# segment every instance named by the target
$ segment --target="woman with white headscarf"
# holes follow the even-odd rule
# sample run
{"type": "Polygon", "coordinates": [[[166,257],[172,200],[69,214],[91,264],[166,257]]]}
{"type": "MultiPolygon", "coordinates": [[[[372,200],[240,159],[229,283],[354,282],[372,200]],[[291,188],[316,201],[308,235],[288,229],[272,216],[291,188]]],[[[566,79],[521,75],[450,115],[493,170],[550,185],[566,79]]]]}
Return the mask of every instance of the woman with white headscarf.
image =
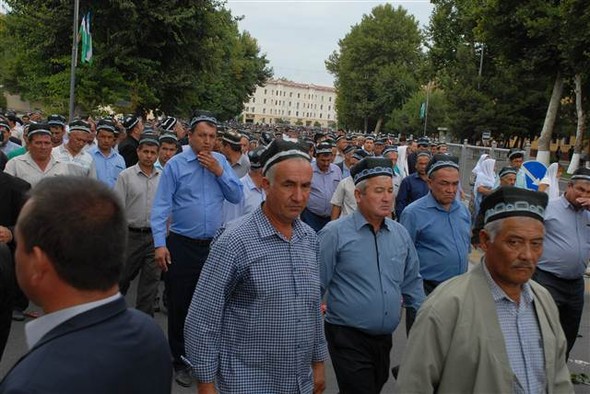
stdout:
{"type": "Polygon", "coordinates": [[[559,179],[563,170],[561,166],[556,162],[551,164],[548,168],[544,178],[539,183],[538,191],[547,193],[550,199],[554,199],[560,197],[559,183],[559,179]]]}
{"type": "Polygon", "coordinates": [[[496,160],[488,157],[481,162],[479,166],[480,168],[475,181],[474,188],[474,220],[478,213],[480,205],[484,197],[490,194],[492,191],[496,182],[495,166],[496,160]]]}

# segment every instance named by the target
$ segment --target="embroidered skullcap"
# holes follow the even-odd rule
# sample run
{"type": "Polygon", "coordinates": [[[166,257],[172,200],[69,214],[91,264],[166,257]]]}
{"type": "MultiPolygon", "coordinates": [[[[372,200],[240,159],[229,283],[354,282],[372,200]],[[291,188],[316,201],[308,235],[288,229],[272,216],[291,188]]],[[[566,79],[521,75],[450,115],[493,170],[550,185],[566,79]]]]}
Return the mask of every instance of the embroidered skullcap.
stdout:
{"type": "Polygon", "coordinates": [[[332,154],[332,151],[333,145],[327,142],[320,142],[316,147],[316,151],[315,149],[316,156],[322,154],[332,154]]]}
{"type": "Polygon", "coordinates": [[[353,159],[354,158],[360,161],[369,156],[368,152],[367,152],[363,149],[357,149],[353,155],[353,159]]]}
{"type": "Polygon", "coordinates": [[[27,136],[29,139],[34,135],[39,134],[43,134],[51,136],[51,133],[49,129],[49,125],[46,123],[37,123],[31,122],[28,131],[27,136]]]}
{"type": "Polygon", "coordinates": [[[123,127],[128,131],[132,129],[139,123],[139,118],[136,116],[131,114],[125,116],[122,123],[123,127]]]}
{"type": "Polygon", "coordinates": [[[165,119],[164,120],[161,125],[162,128],[167,131],[172,131],[177,123],[178,123],[178,120],[174,117],[170,116],[165,119]]]}
{"type": "Polygon", "coordinates": [[[518,148],[511,148],[508,154],[508,159],[511,160],[519,157],[524,158],[525,153],[526,152],[518,148]]]}
{"type": "Polygon", "coordinates": [[[164,132],[166,133],[161,134],[158,139],[160,143],[160,144],[164,142],[169,143],[177,144],[178,143],[178,139],[176,135],[174,133],[168,132],[164,132]]]}
{"type": "Polygon", "coordinates": [[[75,120],[71,122],[70,122],[68,126],[69,126],[69,132],[76,131],[80,131],[88,133],[90,133],[90,125],[88,122],[81,120],[75,120]]]}
{"type": "Polygon", "coordinates": [[[100,130],[105,130],[113,133],[117,133],[118,131],[115,124],[111,119],[107,118],[103,118],[98,121],[96,127],[97,132],[100,130]]]}
{"type": "Polygon", "coordinates": [[[389,159],[378,157],[366,157],[351,168],[351,175],[355,185],[364,180],[378,176],[393,176],[393,162],[389,159]]]}
{"type": "Polygon", "coordinates": [[[262,164],[261,157],[265,149],[264,147],[256,147],[258,148],[249,151],[248,153],[248,157],[250,161],[250,168],[254,169],[258,169],[262,168],[262,164]]]}
{"type": "Polygon", "coordinates": [[[397,146],[386,146],[382,153],[383,156],[391,152],[398,152],[398,150],[397,146]]]}
{"type": "Polygon", "coordinates": [[[295,142],[279,140],[273,140],[265,149],[261,156],[261,160],[263,167],[263,174],[266,174],[269,169],[274,165],[285,160],[295,158],[303,158],[309,161],[311,160],[310,156],[305,151],[301,145],[295,142]]]}
{"type": "Polygon", "coordinates": [[[223,141],[231,145],[238,146],[242,143],[241,142],[242,135],[236,131],[232,130],[228,130],[223,133],[222,137],[222,141],[223,141]]]}
{"type": "Polygon", "coordinates": [[[50,126],[59,126],[64,127],[66,123],[66,119],[64,116],[57,114],[53,114],[49,116],[48,115],[47,124],[50,126]]]}
{"type": "Polygon", "coordinates": [[[443,168],[454,168],[459,170],[458,159],[457,157],[448,155],[440,154],[436,154],[438,155],[433,156],[429,163],[427,167],[427,175],[430,176],[434,172],[443,168]]]}
{"type": "Polygon", "coordinates": [[[142,133],[140,137],[138,146],[144,144],[160,146],[160,143],[158,137],[155,133],[142,133]]]}
{"type": "Polygon", "coordinates": [[[498,178],[502,178],[507,175],[512,174],[517,175],[517,171],[518,172],[514,167],[503,167],[499,172],[498,176],[500,177],[498,178]]]}
{"type": "Polygon", "coordinates": [[[346,154],[347,154],[356,150],[357,148],[353,145],[348,145],[344,148],[343,153],[346,154]]]}
{"type": "Polygon", "coordinates": [[[574,180],[583,180],[590,181],[590,169],[583,167],[581,167],[574,171],[574,172],[571,178],[572,182],[574,180]]]}
{"type": "Polygon", "coordinates": [[[543,222],[545,210],[548,200],[548,195],[545,193],[509,186],[498,188],[485,198],[482,202],[481,209],[484,219],[484,224],[503,218],[524,216],[533,218],[543,222]]]}

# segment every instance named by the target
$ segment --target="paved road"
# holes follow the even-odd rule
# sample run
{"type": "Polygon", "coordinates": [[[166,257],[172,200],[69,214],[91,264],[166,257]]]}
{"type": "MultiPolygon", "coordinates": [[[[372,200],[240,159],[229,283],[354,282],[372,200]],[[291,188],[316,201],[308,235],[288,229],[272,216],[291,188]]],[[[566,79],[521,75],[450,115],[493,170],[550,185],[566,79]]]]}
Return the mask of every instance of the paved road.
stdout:
{"type": "MultiPolygon", "coordinates": [[[[568,364],[571,372],[590,374],[590,278],[586,278],[586,286],[585,307],[580,332],[583,336],[578,339],[571,354],[571,358],[568,364]]],[[[4,376],[8,370],[26,350],[24,335],[24,322],[14,322],[6,351],[0,363],[0,376],[4,376]]],[[[398,365],[406,345],[405,324],[402,322],[394,334],[393,339],[393,346],[391,356],[391,365],[398,365]]],[[[326,370],[327,376],[327,387],[326,394],[334,394],[338,393],[336,381],[331,364],[328,363],[326,370]]],[[[195,393],[195,388],[184,388],[174,383],[171,391],[175,394],[195,393]]],[[[394,381],[391,376],[381,393],[394,393],[394,381]]],[[[165,332],[166,326],[166,316],[161,313],[157,313],[155,318],[165,332]]],[[[578,386],[574,388],[577,394],[590,394],[590,386],[578,386]]],[[[127,298],[129,305],[133,305],[135,285],[134,283],[127,298]]],[[[478,255],[476,251],[472,255],[472,261],[478,260],[478,255]]],[[[29,310],[39,310],[33,307],[29,310]]]]}

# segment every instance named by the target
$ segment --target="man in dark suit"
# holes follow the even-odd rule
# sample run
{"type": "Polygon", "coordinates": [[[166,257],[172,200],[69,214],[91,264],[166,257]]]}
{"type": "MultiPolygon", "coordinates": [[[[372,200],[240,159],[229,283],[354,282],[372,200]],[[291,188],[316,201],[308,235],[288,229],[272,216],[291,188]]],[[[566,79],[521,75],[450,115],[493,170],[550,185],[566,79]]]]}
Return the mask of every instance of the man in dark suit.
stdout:
{"type": "Polygon", "coordinates": [[[25,325],[26,338],[30,351],[20,359],[0,384],[0,393],[169,393],[171,389],[172,366],[170,353],[163,332],[151,318],[139,311],[128,309],[118,289],[127,236],[127,224],[123,210],[116,196],[107,186],[90,179],[64,176],[43,179],[33,190],[31,197],[23,207],[16,226],[16,273],[19,284],[28,297],[43,309],[45,315],[25,325]]]}
{"type": "MultiPolygon", "coordinates": [[[[25,201],[26,192],[30,189],[30,184],[18,178],[12,176],[0,171],[0,359],[1,359],[10,331],[12,316],[12,311],[15,304],[15,298],[16,284],[14,276],[13,261],[13,255],[15,243],[13,234],[18,215],[25,201]]],[[[18,303],[20,308],[25,309],[28,303],[22,292],[18,291],[18,303]]]]}

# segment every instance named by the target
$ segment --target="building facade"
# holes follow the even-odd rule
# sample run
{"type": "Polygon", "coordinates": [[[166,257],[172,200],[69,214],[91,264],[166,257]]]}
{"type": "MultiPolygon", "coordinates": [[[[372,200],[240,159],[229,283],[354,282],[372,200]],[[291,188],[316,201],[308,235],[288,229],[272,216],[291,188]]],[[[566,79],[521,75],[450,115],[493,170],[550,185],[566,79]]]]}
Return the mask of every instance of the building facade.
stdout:
{"type": "Polygon", "coordinates": [[[303,126],[336,127],[336,113],[335,106],[336,92],[333,87],[329,87],[297,83],[282,79],[272,79],[267,82],[265,86],[258,86],[255,92],[244,105],[244,110],[239,119],[245,123],[302,125],[303,126]]]}

